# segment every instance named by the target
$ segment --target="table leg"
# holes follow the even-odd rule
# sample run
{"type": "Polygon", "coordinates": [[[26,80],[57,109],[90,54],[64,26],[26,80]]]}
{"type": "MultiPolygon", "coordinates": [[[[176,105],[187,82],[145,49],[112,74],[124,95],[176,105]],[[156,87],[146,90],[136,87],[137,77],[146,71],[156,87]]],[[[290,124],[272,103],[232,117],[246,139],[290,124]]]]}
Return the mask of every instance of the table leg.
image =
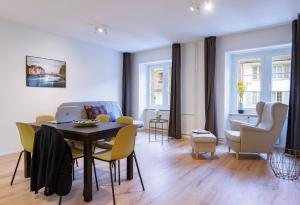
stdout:
{"type": "Polygon", "coordinates": [[[89,141],[85,141],[84,144],[84,192],[83,190],[84,200],[85,202],[89,202],[92,201],[92,143],[89,141]]]}
{"type": "Polygon", "coordinates": [[[133,153],[127,157],[127,180],[132,180],[133,178],[133,153]]]}
{"type": "Polygon", "coordinates": [[[31,153],[26,151],[24,151],[24,176],[25,178],[29,178],[30,177],[31,163],[31,153]]]}

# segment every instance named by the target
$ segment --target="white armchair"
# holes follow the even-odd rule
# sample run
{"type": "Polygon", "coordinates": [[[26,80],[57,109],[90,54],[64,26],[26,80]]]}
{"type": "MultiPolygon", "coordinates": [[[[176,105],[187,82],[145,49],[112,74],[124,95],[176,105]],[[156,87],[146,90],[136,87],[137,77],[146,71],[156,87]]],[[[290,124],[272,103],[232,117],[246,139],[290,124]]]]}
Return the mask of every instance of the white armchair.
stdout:
{"type": "Polygon", "coordinates": [[[269,103],[259,102],[256,107],[258,118],[256,125],[242,123],[237,121],[230,121],[230,130],[225,131],[226,140],[229,147],[229,153],[232,148],[236,153],[236,157],[238,160],[240,152],[253,153],[267,153],[269,159],[269,154],[271,153],[276,142],[277,141],[283,127],[286,118],[288,107],[287,105],[280,103],[269,103]]]}

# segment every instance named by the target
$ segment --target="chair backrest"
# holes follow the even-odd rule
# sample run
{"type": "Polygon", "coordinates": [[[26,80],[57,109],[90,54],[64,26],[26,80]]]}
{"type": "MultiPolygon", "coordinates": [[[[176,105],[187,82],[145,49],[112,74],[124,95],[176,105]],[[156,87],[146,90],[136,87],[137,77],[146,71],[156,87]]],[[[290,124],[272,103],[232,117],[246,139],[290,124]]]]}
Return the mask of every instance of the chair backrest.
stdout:
{"type": "Polygon", "coordinates": [[[277,102],[275,103],[264,103],[262,107],[260,112],[258,112],[258,120],[257,127],[269,130],[276,129],[274,130],[282,129],[279,127],[282,127],[287,116],[287,114],[288,106],[284,104],[277,102]]]}
{"type": "Polygon", "coordinates": [[[133,123],[133,118],[129,116],[120,116],[122,117],[118,117],[116,120],[117,123],[128,124],[132,125],[133,123]]]}
{"type": "Polygon", "coordinates": [[[105,122],[109,122],[110,118],[109,115],[103,114],[101,114],[97,116],[95,120],[105,122]]]}
{"type": "Polygon", "coordinates": [[[38,115],[36,118],[36,122],[43,122],[54,121],[55,119],[55,117],[51,115],[38,115]]]}
{"type": "Polygon", "coordinates": [[[265,103],[261,114],[260,121],[257,125],[258,128],[261,128],[269,131],[268,136],[269,134],[272,138],[272,144],[275,144],[280,134],[287,116],[288,107],[289,106],[284,104],[276,102],[277,103],[265,103]]]}
{"type": "Polygon", "coordinates": [[[19,132],[21,143],[22,145],[24,150],[28,152],[32,152],[33,148],[35,132],[31,125],[29,125],[25,123],[17,122],[16,124],[19,132]]]}
{"type": "Polygon", "coordinates": [[[128,125],[128,126],[121,128],[116,135],[114,144],[112,148],[111,155],[112,160],[117,160],[122,159],[127,157],[133,152],[135,144],[135,138],[137,130],[137,126],[133,125],[128,125]]]}

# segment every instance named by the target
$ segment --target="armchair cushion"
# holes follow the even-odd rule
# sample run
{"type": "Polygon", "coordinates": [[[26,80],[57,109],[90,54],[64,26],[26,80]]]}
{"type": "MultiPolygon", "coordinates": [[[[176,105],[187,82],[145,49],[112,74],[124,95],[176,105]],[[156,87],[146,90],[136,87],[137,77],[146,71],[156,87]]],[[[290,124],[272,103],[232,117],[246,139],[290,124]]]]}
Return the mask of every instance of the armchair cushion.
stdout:
{"type": "Polygon", "coordinates": [[[240,131],[237,131],[227,130],[225,134],[227,137],[227,139],[233,142],[235,142],[240,143],[241,139],[240,135],[240,131]]]}
{"type": "Polygon", "coordinates": [[[231,130],[236,131],[240,131],[241,126],[244,125],[255,126],[252,124],[248,123],[235,120],[229,120],[229,125],[231,130]]]}

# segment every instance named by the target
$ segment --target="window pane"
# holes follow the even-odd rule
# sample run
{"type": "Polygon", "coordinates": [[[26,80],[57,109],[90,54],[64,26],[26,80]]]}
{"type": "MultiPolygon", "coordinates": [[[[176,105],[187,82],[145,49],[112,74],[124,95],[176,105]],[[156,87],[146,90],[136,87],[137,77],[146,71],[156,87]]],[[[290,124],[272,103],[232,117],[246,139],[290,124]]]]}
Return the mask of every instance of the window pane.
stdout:
{"type": "Polygon", "coordinates": [[[242,81],[246,84],[247,84],[245,92],[243,98],[243,102],[244,108],[248,109],[251,108],[255,108],[258,101],[259,103],[260,99],[260,75],[261,61],[258,57],[254,59],[244,59],[239,61],[238,64],[239,62],[238,69],[239,67],[238,79],[242,81]]]}
{"type": "Polygon", "coordinates": [[[285,104],[289,104],[289,100],[290,80],[291,58],[290,55],[283,55],[281,56],[276,56],[272,57],[272,102],[280,102],[285,104]]]}
{"type": "Polygon", "coordinates": [[[163,105],[163,85],[164,73],[163,75],[164,69],[162,68],[152,68],[151,71],[151,104],[154,105],[163,105]]]}

